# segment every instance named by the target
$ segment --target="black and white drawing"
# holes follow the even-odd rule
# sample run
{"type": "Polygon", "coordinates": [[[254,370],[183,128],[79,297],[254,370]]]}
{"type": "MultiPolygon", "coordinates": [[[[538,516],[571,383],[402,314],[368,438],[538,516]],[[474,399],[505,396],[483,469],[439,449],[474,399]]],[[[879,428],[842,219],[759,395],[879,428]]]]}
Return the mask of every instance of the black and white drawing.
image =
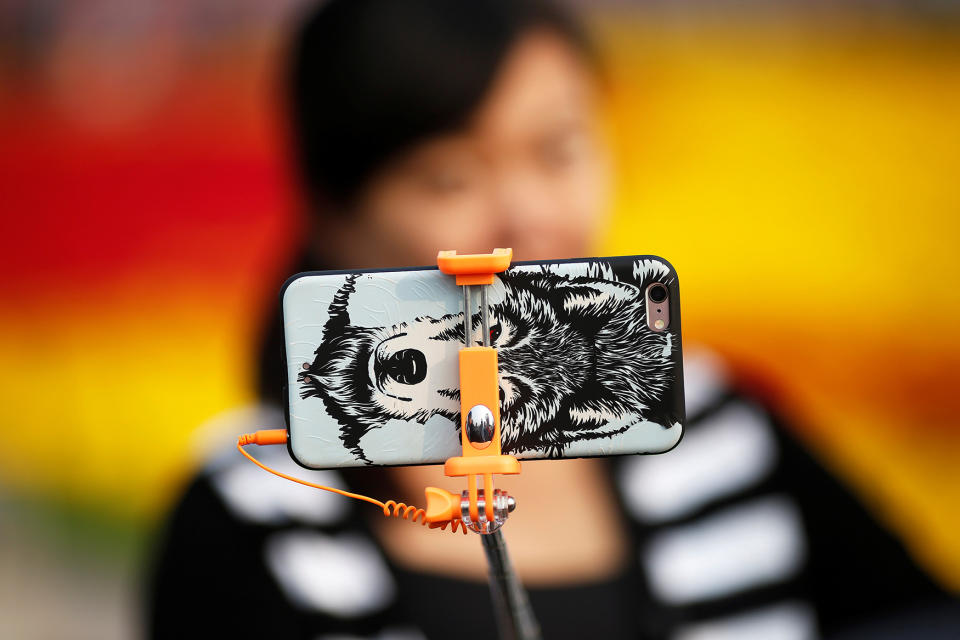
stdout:
{"type": "MultiPolygon", "coordinates": [[[[581,275],[561,274],[563,263],[513,267],[499,276],[505,295],[490,307],[490,342],[498,351],[503,452],[541,457],[560,457],[574,444],[622,435],[640,422],[678,429],[683,419],[682,390],[678,401],[674,387],[681,374],[679,320],[660,333],[648,327],[645,316],[645,288],[656,281],[676,292],[674,272],[656,259],[596,259],[581,264],[581,275]]],[[[320,343],[311,360],[303,363],[296,377],[296,392],[303,401],[320,403],[338,425],[340,441],[359,463],[370,462],[361,441],[366,434],[392,420],[410,421],[422,425],[438,414],[450,420],[450,429],[460,429],[458,380],[454,370],[451,375],[449,353],[464,344],[462,312],[422,316],[387,326],[361,326],[352,322],[348,304],[364,274],[351,274],[344,277],[330,304],[320,343]],[[443,375],[431,375],[437,367],[445,367],[443,375]]],[[[479,309],[473,309],[473,342],[481,344],[479,309]]]]}

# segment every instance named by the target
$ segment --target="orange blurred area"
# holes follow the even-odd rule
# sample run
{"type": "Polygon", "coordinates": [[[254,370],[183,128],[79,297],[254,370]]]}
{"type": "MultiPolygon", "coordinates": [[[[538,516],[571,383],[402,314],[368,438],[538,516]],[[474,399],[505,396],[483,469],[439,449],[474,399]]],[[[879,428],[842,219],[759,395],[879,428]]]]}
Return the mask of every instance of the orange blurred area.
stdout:
{"type": "MultiPolygon", "coordinates": [[[[588,14],[608,63],[611,83],[610,131],[621,167],[613,225],[598,254],[659,254],[674,264],[681,278],[686,342],[707,344],[727,356],[748,383],[777,399],[802,427],[804,439],[901,535],[916,558],[945,584],[960,591],[960,444],[958,382],[960,359],[960,267],[955,248],[960,232],[960,25],[891,6],[807,9],[800,3],[765,12],[615,6],[588,14]]],[[[193,439],[197,426],[225,409],[253,401],[253,344],[299,225],[277,95],[282,43],[296,8],[263,6],[239,10],[200,32],[184,8],[151,11],[104,41],[82,9],[64,11],[57,28],[26,48],[8,27],[0,54],[0,200],[3,214],[0,324],[0,484],[5,494],[84,509],[149,530],[197,463],[193,439]]]]}

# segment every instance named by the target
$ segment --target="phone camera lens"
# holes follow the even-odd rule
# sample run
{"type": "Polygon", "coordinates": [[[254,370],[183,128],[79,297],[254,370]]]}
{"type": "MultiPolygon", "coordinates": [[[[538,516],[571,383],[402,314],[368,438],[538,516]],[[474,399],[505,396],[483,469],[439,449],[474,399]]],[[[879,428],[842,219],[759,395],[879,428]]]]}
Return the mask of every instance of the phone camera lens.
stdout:
{"type": "Polygon", "coordinates": [[[667,291],[666,287],[660,284],[655,284],[648,289],[648,295],[651,301],[655,303],[661,303],[665,301],[667,297],[667,291]]]}

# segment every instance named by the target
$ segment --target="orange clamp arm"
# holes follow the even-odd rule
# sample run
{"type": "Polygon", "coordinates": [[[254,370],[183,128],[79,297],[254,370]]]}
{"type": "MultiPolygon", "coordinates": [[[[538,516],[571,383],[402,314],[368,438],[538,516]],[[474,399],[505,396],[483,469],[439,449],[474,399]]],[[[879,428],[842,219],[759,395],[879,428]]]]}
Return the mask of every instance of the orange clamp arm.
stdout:
{"type": "Polygon", "coordinates": [[[442,273],[456,276],[456,285],[488,285],[493,283],[493,274],[505,271],[509,266],[512,259],[512,248],[497,248],[490,254],[471,254],[457,255],[456,250],[443,250],[438,253],[437,264],[442,273]]]}

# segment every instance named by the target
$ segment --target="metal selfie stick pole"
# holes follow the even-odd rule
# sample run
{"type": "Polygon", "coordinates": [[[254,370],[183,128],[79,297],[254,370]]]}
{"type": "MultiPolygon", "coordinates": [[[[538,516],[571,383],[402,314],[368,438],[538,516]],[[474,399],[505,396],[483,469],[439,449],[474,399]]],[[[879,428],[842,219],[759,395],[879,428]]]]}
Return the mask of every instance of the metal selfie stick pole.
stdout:
{"type": "MultiPolygon", "coordinates": [[[[480,537],[488,563],[490,586],[494,608],[497,612],[498,623],[501,639],[532,640],[540,638],[540,629],[524,588],[513,569],[501,530],[497,529],[480,537]]],[[[487,296],[486,288],[482,287],[480,309],[483,347],[490,347],[490,335],[487,296]]],[[[465,309],[469,309],[469,285],[464,285],[465,309]]],[[[512,498],[508,498],[508,512],[514,508],[516,503],[512,498]]],[[[465,336],[469,336],[468,321],[464,320],[465,336]]],[[[465,338],[465,346],[471,346],[469,338],[465,338]]]]}
{"type": "Polygon", "coordinates": [[[481,539],[488,562],[491,593],[495,610],[497,614],[500,637],[506,640],[537,640],[541,638],[540,628],[528,599],[525,589],[513,570],[502,534],[499,530],[490,534],[482,535],[481,539]]]}
{"type": "MultiPolygon", "coordinates": [[[[455,275],[457,284],[463,287],[464,309],[464,347],[460,352],[461,441],[464,455],[446,460],[445,473],[449,476],[467,476],[468,486],[461,496],[460,513],[463,524],[480,535],[489,568],[490,588],[502,640],[538,640],[542,635],[525,591],[513,570],[500,529],[517,502],[504,491],[493,489],[493,474],[520,474],[520,465],[516,458],[501,454],[497,352],[490,345],[489,315],[486,286],[493,283],[493,274],[504,271],[509,265],[512,255],[511,249],[495,249],[492,254],[458,256],[455,251],[442,251],[438,256],[438,265],[444,273],[455,275]],[[480,286],[480,311],[482,346],[473,346],[473,307],[471,286],[480,286]]],[[[434,516],[428,504],[427,521],[442,521],[444,516],[438,508],[434,516]]]]}

